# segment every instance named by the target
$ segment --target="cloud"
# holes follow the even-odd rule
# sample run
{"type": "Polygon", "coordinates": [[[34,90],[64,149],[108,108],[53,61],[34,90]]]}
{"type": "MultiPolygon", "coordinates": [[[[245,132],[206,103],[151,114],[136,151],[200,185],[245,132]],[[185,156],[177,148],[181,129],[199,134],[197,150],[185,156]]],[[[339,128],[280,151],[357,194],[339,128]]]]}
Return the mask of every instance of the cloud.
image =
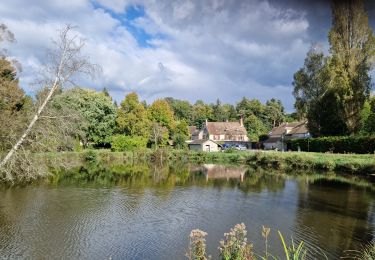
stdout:
{"type": "Polygon", "coordinates": [[[148,0],[95,0],[33,1],[32,6],[28,0],[2,0],[0,4],[0,16],[14,33],[18,43],[12,46],[11,52],[22,64],[24,69],[20,79],[23,87],[30,89],[30,83],[44,59],[45,48],[50,47],[50,39],[56,35],[57,30],[67,23],[77,25],[77,32],[87,40],[86,53],[92,61],[103,66],[103,74],[99,81],[93,82],[83,79],[79,83],[88,87],[100,89],[106,86],[119,102],[127,92],[136,91],[150,102],[157,97],[170,96],[187,99],[193,102],[198,99],[212,102],[219,98],[225,102],[233,103],[240,100],[243,96],[265,100],[274,97],[282,100],[289,112],[293,109],[292,82],[293,73],[302,65],[306,53],[312,42],[326,42],[326,31],[330,24],[329,7],[318,1],[310,7],[306,2],[288,0],[282,5],[277,1],[250,0],[246,1],[230,0],[209,0],[205,1],[191,0],[166,1],[148,0]],[[322,26],[324,33],[310,34],[317,29],[317,25],[322,26]],[[312,11],[317,11],[320,21],[313,18],[312,11]]]}

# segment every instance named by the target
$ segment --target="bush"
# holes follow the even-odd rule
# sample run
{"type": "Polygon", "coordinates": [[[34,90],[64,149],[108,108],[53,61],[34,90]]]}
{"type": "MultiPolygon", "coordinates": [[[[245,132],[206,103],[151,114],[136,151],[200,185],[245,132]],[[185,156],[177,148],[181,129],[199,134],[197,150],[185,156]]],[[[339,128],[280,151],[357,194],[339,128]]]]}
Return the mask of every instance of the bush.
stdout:
{"type": "Polygon", "coordinates": [[[358,136],[354,137],[348,136],[333,136],[331,137],[312,138],[304,139],[298,139],[290,141],[291,147],[293,151],[298,151],[299,147],[301,151],[320,152],[345,153],[351,153],[366,154],[375,152],[375,136],[370,137],[364,136],[358,136]]]}
{"type": "Polygon", "coordinates": [[[114,135],[116,136],[112,136],[111,145],[112,152],[113,151],[119,151],[123,152],[124,151],[129,151],[140,148],[146,148],[148,140],[146,138],[138,136],[114,135]]]}
{"type": "Polygon", "coordinates": [[[87,150],[84,154],[84,160],[87,162],[91,163],[95,163],[97,160],[97,155],[95,151],[93,150],[87,150]]]}

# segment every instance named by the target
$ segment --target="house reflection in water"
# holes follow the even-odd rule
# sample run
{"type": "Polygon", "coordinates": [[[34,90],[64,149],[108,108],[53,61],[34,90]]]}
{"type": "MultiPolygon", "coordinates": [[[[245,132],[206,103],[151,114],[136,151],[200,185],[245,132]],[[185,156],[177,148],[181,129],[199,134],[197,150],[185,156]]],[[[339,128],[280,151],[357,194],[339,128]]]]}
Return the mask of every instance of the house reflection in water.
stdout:
{"type": "Polygon", "coordinates": [[[203,172],[206,176],[206,182],[210,179],[228,179],[226,180],[233,179],[240,179],[241,182],[243,182],[246,170],[246,168],[244,167],[229,166],[210,164],[204,164],[203,167],[203,172]]]}

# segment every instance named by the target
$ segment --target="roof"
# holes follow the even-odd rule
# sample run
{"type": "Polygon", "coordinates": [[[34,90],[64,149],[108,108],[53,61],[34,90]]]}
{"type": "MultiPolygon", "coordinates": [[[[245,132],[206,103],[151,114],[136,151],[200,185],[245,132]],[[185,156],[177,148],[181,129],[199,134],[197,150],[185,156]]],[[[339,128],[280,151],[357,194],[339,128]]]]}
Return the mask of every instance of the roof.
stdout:
{"type": "Polygon", "coordinates": [[[270,137],[265,141],[262,143],[275,143],[281,140],[280,137],[270,137]]]}
{"type": "Polygon", "coordinates": [[[247,135],[247,132],[244,126],[239,123],[241,122],[207,122],[206,125],[207,130],[209,134],[216,135],[225,135],[223,134],[230,135],[247,135]]]}
{"type": "Polygon", "coordinates": [[[288,134],[307,133],[308,133],[307,127],[306,126],[306,122],[293,122],[291,123],[285,123],[277,127],[274,127],[269,134],[269,136],[272,136],[286,134],[287,127],[288,128],[290,129],[290,131],[288,134]],[[297,131],[298,132],[293,132],[293,131],[297,131]],[[304,132],[305,131],[307,132],[304,132]]]}
{"type": "Polygon", "coordinates": [[[191,135],[195,132],[197,131],[197,127],[195,126],[190,126],[188,127],[189,131],[190,135],[191,135]]]}
{"type": "Polygon", "coordinates": [[[291,130],[288,134],[288,135],[291,134],[289,135],[296,134],[305,134],[309,133],[308,129],[307,128],[307,124],[304,122],[302,123],[291,130]]]}
{"type": "Polygon", "coordinates": [[[206,142],[212,142],[218,145],[219,145],[219,144],[211,140],[200,139],[198,140],[194,140],[188,143],[188,145],[194,144],[192,145],[198,145],[202,144],[206,142]]]}

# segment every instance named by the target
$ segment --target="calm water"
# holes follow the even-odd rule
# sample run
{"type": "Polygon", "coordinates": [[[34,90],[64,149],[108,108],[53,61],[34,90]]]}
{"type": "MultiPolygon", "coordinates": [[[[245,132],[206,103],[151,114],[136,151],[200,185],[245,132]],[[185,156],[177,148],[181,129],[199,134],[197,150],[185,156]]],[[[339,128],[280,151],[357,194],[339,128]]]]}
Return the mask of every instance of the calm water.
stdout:
{"type": "MultiPolygon", "coordinates": [[[[83,167],[71,172],[71,176],[52,179],[48,182],[21,187],[8,188],[0,187],[0,259],[150,259],[186,259],[184,255],[188,246],[188,235],[192,229],[199,228],[207,232],[208,252],[216,259],[219,241],[228,230],[237,223],[245,223],[248,228],[248,238],[254,243],[255,251],[261,254],[264,249],[261,233],[262,224],[271,227],[270,247],[275,255],[281,256],[281,245],[276,235],[278,229],[287,237],[305,240],[313,250],[321,250],[331,259],[337,259],[346,249],[359,249],[361,243],[372,241],[375,233],[374,206],[375,193],[371,184],[361,181],[361,185],[348,184],[354,181],[332,177],[327,178],[317,175],[311,175],[297,178],[283,175],[257,171],[244,168],[212,165],[196,166],[184,166],[178,165],[161,167],[132,165],[124,165],[107,168],[95,166],[83,167]]],[[[321,258],[318,251],[314,257],[321,258]]]]}

